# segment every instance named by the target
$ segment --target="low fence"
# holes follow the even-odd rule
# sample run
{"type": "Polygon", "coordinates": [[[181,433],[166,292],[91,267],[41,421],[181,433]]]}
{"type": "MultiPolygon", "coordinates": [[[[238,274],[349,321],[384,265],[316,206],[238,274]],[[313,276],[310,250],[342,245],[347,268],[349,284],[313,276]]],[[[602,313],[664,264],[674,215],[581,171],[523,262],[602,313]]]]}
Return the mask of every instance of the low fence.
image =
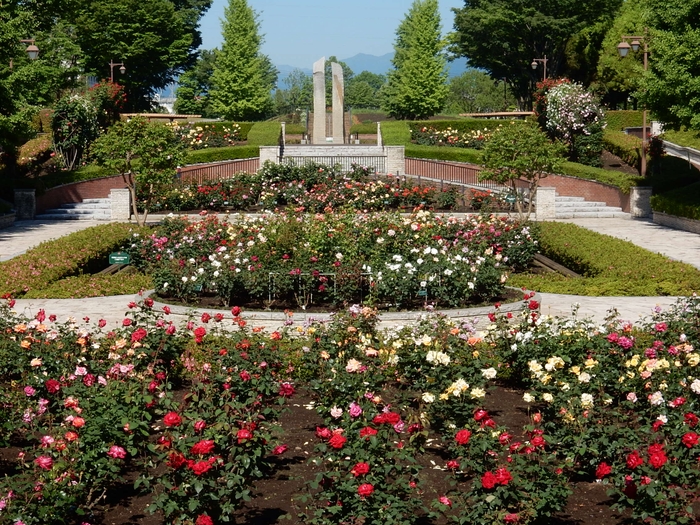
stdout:
{"type": "Polygon", "coordinates": [[[667,141],[663,141],[664,148],[667,154],[687,160],[689,164],[693,164],[696,166],[700,166],[700,151],[693,148],[681,146],[667,141]]]}
{"type": "Polygon", "coordinates": [[[386,173],[386,156],[351,156],[347,157],[333,156],[294,156],[286,155],[282,158],[284,163],[299,166],[315,163],[330,166],[338,166],[343,173],[351,172],[353,165],[365,166],[370,168],[376,173],[386,173]]]}
{"type": "Polygon", "coordinates": [[[244,172],[251,173],[257,172],[260,167],[260,158],[250,158],[248,159],[240,159],[212,164],[186,166],[178,170],[178,179],[181,184],[201,184],[205,182],[209,182],[232,179],[238,173],[244,172]]]}
{"type": "Polygon", "coordinates": [[[439,161],[423,159],[406,158],[406,177],[416,178],[420,181],[425,178],[432,182],[436,181],[440,182],[441,187],[446,183],[500,192],[507,191],[507,187],[501,184],[491,181],[479,181],[479,174],[483,168],[477,165],[456,163],[445,161],[439,161]]]}

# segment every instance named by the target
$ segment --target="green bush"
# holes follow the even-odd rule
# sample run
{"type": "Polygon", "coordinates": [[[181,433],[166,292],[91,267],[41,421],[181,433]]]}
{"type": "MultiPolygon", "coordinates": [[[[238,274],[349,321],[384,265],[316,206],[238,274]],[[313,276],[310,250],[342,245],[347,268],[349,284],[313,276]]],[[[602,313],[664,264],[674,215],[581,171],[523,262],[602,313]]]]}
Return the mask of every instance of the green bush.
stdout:
{"type": "Polygon", "coordinates": [[[694,183],[700,181],[700,171],[686,160],[675,156],[666,155],[658,159],[652,159],[647,166],[647,180],[645,185],[649,185],[653,187],[654,194],[663,194],[673,190],[679,189],[694,183]]]}
{"type": "Polygon", "coordinates": [[[641,172],[641,139],[632,135],[628,135],[622,132],[606,130],[603,136],[604,149],[617,156],[627,164],[635,168],[641,172]]]}
{"type": "Polygon", "coordinates": [[[654,195],[651,200],[652,210],[691,219],[700,220],[700,182],[687,186],[659,195],[654,195]]]}
{"type": "Polygon", "coordinates": [[[641,110],[615,110],[606,112],[607,130],[614,131],[621,131],[628,127],[642,127],[643,113],[641,110]]]}
{"type": "Polygon", "coordinates": [[[627,241],[604,235],[568,223],[544,222],[540,225],[540,248],[542,254],[560,263],[584,277],[572,278],[550,273],[544,275],[520,274],[512,275],[509,281],[511,285],[524,287],[540,292],[571,294],[589,296],[658,296],[689,295],[700,290],[700,270],[687,264],[672,260],[663,255],[649,252],[627,241]]]}
{"type": "Polygon", "coordinates": [[[562,169],[563,174],[587,180],[592,180],[619,188],[625,194],[629,193],[631,187],[636,186],[645,185],[649,183],[644,178],[629,175],[618,171],[610,170],[588,166],[572,162],[564,162],[562,169]]]}
{"type": "Polygon", "coordinates": [[[467,163],[476,164],[480,164],[482,160],[482,155],[480,151],[472,149],[443,147],[437,146],[426,146],[410,144],[406,146],[405,153],[407,157],[467,163]]]}
{"type": "Polygon", "coordinates": [[[239,159],[254,158],[259,157],[259,146],[237,146],[217,148],[211,148],[193,151],[188,151],[186,158],[186,165],[192,164],[207,163],[239,159]]]}
{"type": "Polygon", "coordinates": [[[367,123],[355,124],[351,127],[350,132],[352,134],[377,134],[377,122],[365,122],[367,123]]]}
{"type": "MultiPolygon", "coordinates": [[[[507,120],[497,119],[461,119],[457,120],[442,120],[412,121],[408,123],[412,134],[424,128],[433,128],[439,131],[443,131],[449,128],[461,133],[487,130],[492,131],[500,126],[512,122],[507,120]]],[[[515,122],[523,122],[521,121],[512,121],[515,122]]]]}
{"type": "Polygon", "coordinates": [[[407,121],[390,121],[386,122],[382,122],[381,127],[383,142],[386,145],[409,145],[411,142],[411,134],[409,124],[407,121]]]}
{"type": "Polygon", "coordinates": [[[700,133],[696,130],[689,130],[685,129],[676,131],[671,130],[665,131],[662,135],[663,139],[678,145],[692,148],[700,150],[700,133]]]}
{"type": "Polygon", "coordinates": [[[0,264],[0,295],[9,294],[18,297],[34,290],[39,290],[65,277],[98,270],[106,265],[108,254],[122,247],[138,229],[133,225],[122,223],[110,223],[79,231],[54,241],[44,242],[26,253],[0,264]]]}
{"type": "Polygon", "coordinates": [[[281,131],[281,124],[278,122],[274,122],[255,122],[249,131],[247,138],[249,146],[273,146],[278,145],[281,131]]]}
{"type": "Polygon", "coordinates": [[[136,294],[143,290],[148,290],[153,288],[152,282],[149,276],[137,273],[133,273],[124,275],[120,273],[115,275],[80,275],[65,278],[52,283],[44,288],[31,290],[23,296],[27,299],[41,298],[64,299],[71,299],[95,297],[102,297],[118,295],[136,294]]]}
{"type": "Polygon", "coordinates": [[[285,126],[287,136],[288,135],[301,135],[306,133],[306,126],[302,124],[298,123],[287,123],[285,126]]]}

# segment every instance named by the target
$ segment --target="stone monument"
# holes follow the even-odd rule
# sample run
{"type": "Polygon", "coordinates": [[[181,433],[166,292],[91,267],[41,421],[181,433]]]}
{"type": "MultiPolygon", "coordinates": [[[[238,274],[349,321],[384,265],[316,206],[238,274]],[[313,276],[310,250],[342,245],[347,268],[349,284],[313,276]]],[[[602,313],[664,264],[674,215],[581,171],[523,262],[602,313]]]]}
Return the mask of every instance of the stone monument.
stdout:
{"type": "Polygon", "coordinates": [[[344,130],[344,79],[342,66],[334,61],[331,65],[332,73],[332,135],[334,144],[343,144],[345,135],[344,130]]]}
{"type": "Polygon", "coordinates": [[[312,139],[312,144],[326,144],[326,127],[325,80],[325,57],[323,57],[313,64],[313,83],[314,113],[312,139]]]}

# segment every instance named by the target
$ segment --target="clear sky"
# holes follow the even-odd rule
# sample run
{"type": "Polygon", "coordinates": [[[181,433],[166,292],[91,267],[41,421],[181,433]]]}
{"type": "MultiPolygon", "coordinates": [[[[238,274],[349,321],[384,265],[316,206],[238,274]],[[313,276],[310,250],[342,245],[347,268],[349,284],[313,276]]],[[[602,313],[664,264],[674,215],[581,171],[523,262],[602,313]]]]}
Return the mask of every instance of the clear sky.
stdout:
{"type": "MultiPolygon", "coordinates": [[[[323,56],[344,59],[362,53],[380,56],[393,51],[396,29],[412,4],[414,0],[248,0],[248,5],[259,14],[260,33],[265,37],[262,52],[270,57],[274,64],[311,68],[314,62],[323,56]]],[[[200,22],[204,49],[212,49],[221,45],[221,23],[228,0],[214,0],[212,6],[200,22]]],[[[464,0],[439,0],[443,34],[453,29],[453,15],[451,8],[464,6],[464,0]]]]}

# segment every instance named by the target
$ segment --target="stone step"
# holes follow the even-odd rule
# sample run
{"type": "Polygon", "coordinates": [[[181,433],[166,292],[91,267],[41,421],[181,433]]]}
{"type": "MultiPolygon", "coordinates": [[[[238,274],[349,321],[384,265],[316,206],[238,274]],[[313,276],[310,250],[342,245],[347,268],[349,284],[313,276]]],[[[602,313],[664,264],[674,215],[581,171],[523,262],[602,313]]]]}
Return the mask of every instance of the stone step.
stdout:
{"type": "Polygon", "coordinates": [[[556,218],[559,219],[584,218],[617,218],[630,219],[631,215],[628,213],[620,211],[602,209],[598,211],[568,211],[556,212],[556,218]]]}
{"type": "Polygon", "coordinates": [[[565,201],[561,202],[559,201],[555,201],[556,209],[563,208],[596,208],[607,207],[607,204],[605,202],[593,201],[587,201],[583,200],[581,201],[565,201]]]}
{"type": "Polygon", "coordinates": [[[61,209],[73,209],[96,210],[105,209],[103,210],[111,209],[111,204],[108,200],[107,202],[95,202],[69,203],[61,205],[61,209]]]}
{"type": "Polygon", "coordinates": [[[586,200],[582,197],[568,196],[564,196],[556,195],[555,198],[555,202],[579,202],[584,201],[586,200]]]}

